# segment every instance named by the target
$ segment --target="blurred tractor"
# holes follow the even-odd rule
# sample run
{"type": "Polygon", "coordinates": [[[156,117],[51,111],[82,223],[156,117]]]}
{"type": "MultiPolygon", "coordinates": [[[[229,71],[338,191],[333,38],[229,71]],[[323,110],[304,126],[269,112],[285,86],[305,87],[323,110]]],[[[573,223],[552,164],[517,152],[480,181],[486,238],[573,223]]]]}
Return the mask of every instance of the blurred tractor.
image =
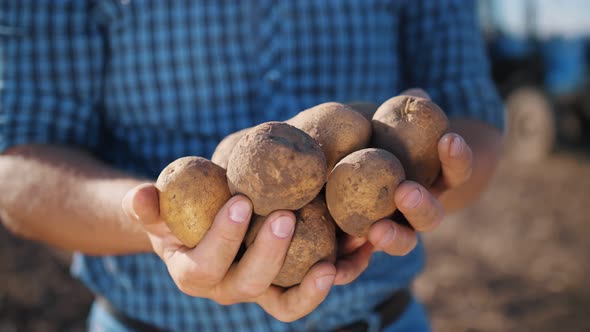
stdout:
{"type": "Polygon", "coordinates": [[[506,105],[506,155],[513,160],[528,162],[540,161],[550,153],[554,146],[557,138],[567,144],[577,145],[588,142],[590,131],[590,85],[586,74],[588,61],[587,48],[590,35],[590,1],[584,0],[479,0],[481,22],[484,29],[492,65],[493,76],[506,105]]]}

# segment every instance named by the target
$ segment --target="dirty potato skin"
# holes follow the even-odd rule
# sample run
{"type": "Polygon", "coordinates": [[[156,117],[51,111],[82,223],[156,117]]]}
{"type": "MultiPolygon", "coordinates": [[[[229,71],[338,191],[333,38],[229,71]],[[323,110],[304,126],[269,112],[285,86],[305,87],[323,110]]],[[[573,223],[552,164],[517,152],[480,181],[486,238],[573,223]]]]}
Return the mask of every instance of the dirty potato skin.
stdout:
{"type": "Polygon", "coordinates": [[[351,107],[346,105],[334,102],[329,102],[315,106],[300,113],[286,122],[304,131],[319,143],[326,157],[328,166],[328,171],[332,169],[338,161],[347,155],[355,151],[368,147],[371,137],[371,123],[351,107]]]}
{"type": "Polygon", "coordinates": [[[350,102],[346,104],[351,107],[356,111],[362,115],[368,120],[371,121],[373,117],[374,113],[375,113],[379,106],[375,104],[370,102],[358,101],[353,101],[355,102],[350,102]]]}
{"type": "MultiPolygon", "coordinates": [[[[305,275],[314,264],[320,261],[324,261],[335,262],[337,246],[335,224],[328,211],[322,195],[320,195],[311,202],[301,209],[295,212],[296,220],[294,234],[281,269],[272,284],[283,287],[290,287],[300,283],[305,275]]],[[[245,238],[246,246],[250,246],[254,242],[256,235],[265,222],[265,217],[260,216],[256,216],[245,238]]]]}
{"type": "Polygon", "coordinates": [[[244,194],[252,201],[254,212],[259,215],[265,216],[276,210],[296,210],[301,208],[311,201],[321,190],[325,182],[327,173],[326,164],[326,159],[318,143],[304,132],[288,124],[279,122],[267,122],[252,128],[237,144],[231,154],[228,164],[227,174],[229,187],[232,194],[244,194]]]}
{"type": "Polygon", "coordinates": [[[164,168],[157,179],[156,186],[159,192],[159,201],[160,213],[173,234],[186,246],[191,248],[197,245],[210,227],[220,209],[231,197],[226,178],[225,170],[207,159],[199,157],[183,157],[174,161],[164,168]]]}
{"type": "Polygon", "coordinates": [[[229,160],[230,155],[238,141],[245,135],[250,128],[246,128],[231,134],[225,137],[217,146],[211,158],[211,161],[225,169],[227,169],[227,165],[229,160]]]}
{"type": "Polygon", "coordinates": [[[326,187],[326,200],[329,211],[338,226],[345,232],[354,236],[363,237],[367,236],[370,226],[377,221],[393,214],[396,209],[394,198],[394,193],[399,184],[405,179],[405,172],[399,160],[391,153],[382,149],[368,148],[353,153],[341,160],[330,173],[326,187]]]}
{"type": "Polygon", "coordinates": [[[411,96],[402,95],[391,98],[381,105],[374,115],[372,120],[373,132],[372,145],[377,148],[381,148],[391,152],[399,159],[404,167],[408,179],[419,183],[426,187],[430,187],[439,174],[441,165],[438,153],[438,143],[440,139],[449,129],[449,122],[444,112],[434,103],[428,99],[411,96]]]}

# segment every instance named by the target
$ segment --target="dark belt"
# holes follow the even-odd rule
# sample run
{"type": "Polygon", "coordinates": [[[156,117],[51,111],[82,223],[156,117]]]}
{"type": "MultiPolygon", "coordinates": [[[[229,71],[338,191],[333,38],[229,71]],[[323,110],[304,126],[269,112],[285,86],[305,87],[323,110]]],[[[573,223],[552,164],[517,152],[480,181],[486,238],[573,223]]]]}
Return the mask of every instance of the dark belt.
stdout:
{"type": "MultiPolygon", "coordinates": [[[[411,298],[411,292],[406,287],[397,291],[390,297],[376,307],[375,312],[379,318],[379,322],[378,331],[397,321],[407,308],[411,298]]],[[[335,330],[333,332],[365,332],[369,330],[369,322],[363,321],[359,321],[335,330]]]]}
{"type": "Polygon", "coordinates": [[[122,312],[118,309],[113,306],[108,300],[103,297],[98,296],[96,299],[96,303],[99,305],[108,313],[128,329],[135,332],[165,332],[165,330],[160,329],[150,324],[134,318],[130,317],[122,312]]]}
{"type": "MultiPolygon", "coordinates": [[[[375,308],[375,313],[377,313],[380,319],[380,329],[389,325],[396,321],[403,313],[409,304],[411,297],[410,291],[405,288],[395,292],[394,294],[375,308]]],[[[165,331],[147,323],[130,317],[120,311],[111,305],[109,301],[102,297],[97,297],[96,301],[102,308],[130,330],[140,332],[163,332],[165,331]]],[[[344,327],[336,329],[334,332],[366,332],[369,328],[369,322],[359,321],[344,327]]]]}

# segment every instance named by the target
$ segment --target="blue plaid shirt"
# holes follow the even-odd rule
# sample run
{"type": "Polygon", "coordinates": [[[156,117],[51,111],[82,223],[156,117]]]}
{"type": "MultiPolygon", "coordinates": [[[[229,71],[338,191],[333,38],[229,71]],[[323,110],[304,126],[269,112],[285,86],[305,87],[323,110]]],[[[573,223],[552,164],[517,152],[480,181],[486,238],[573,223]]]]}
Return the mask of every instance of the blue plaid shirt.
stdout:
{"type": "MultiPolygon", "coordinates": [[[[266,121],[287,119],[305,108],[328,101],[366,100],[380,103],[409,87],[423,87],[450,117],[472,117],[502,128],[502,105],[490,80],[472,0],[396,0],[200,1],[171,1],[3,0],[0,4],[1,93],[0,100],[0,150],[19,144],[44,143],[83,147],[111,165],[135,174],[155,178],[170,161],[189,154],[209,157],[217,144],[226,134],[266,121]]],[[[330,329],[367,317],[372,307],[397,289],[408,285],[422,268],[425,256],[421,245],[405,258],[376,253],[369,268],[351,285],[334,287],[325,302],[309,316],[288,325],[273,319],[255,304],[219,305],[209,300],[186,296],[177,289],[161,260],[154,254],[101,257],[77,255],[72,270],[75,275],[129,316],[175,331],[274,331],[330,329]]]]}

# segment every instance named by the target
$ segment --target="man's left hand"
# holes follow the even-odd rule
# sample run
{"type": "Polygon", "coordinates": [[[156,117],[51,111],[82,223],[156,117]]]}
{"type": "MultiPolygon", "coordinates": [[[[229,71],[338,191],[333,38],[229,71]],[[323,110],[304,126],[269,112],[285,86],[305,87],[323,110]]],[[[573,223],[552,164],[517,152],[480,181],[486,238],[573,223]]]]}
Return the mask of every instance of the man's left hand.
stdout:
{"type": "MultiPolygon", "coordinates": [[[[404,256],[414,249],[417,244],[417,232],[423,232],[432,231],[440,225],[444,217],[445,212],[439,198],[444,192],[462,185],[469,179],[472,172],[473,160],[472,150],[463,138],[455,133],[447,133],[440,138],[438,145],[438,151],[441,164],[441,175],[430,189],[412,181],[403,181],[396,190],[394,197],[397,208],[403,215],[411,227],[390,219],[379,220],[371,226],[367,238],[362,238],[346,235],[341,240],[338,259],[336,263],[337,272],[334,284],[339,285],[347,284],[353,281],[367,268],[373,251],[383,251],[390,255],[397,256],[404,256]]],[[[419,90],[410,94],[414,95],[426,96],[419,90]]]]}

